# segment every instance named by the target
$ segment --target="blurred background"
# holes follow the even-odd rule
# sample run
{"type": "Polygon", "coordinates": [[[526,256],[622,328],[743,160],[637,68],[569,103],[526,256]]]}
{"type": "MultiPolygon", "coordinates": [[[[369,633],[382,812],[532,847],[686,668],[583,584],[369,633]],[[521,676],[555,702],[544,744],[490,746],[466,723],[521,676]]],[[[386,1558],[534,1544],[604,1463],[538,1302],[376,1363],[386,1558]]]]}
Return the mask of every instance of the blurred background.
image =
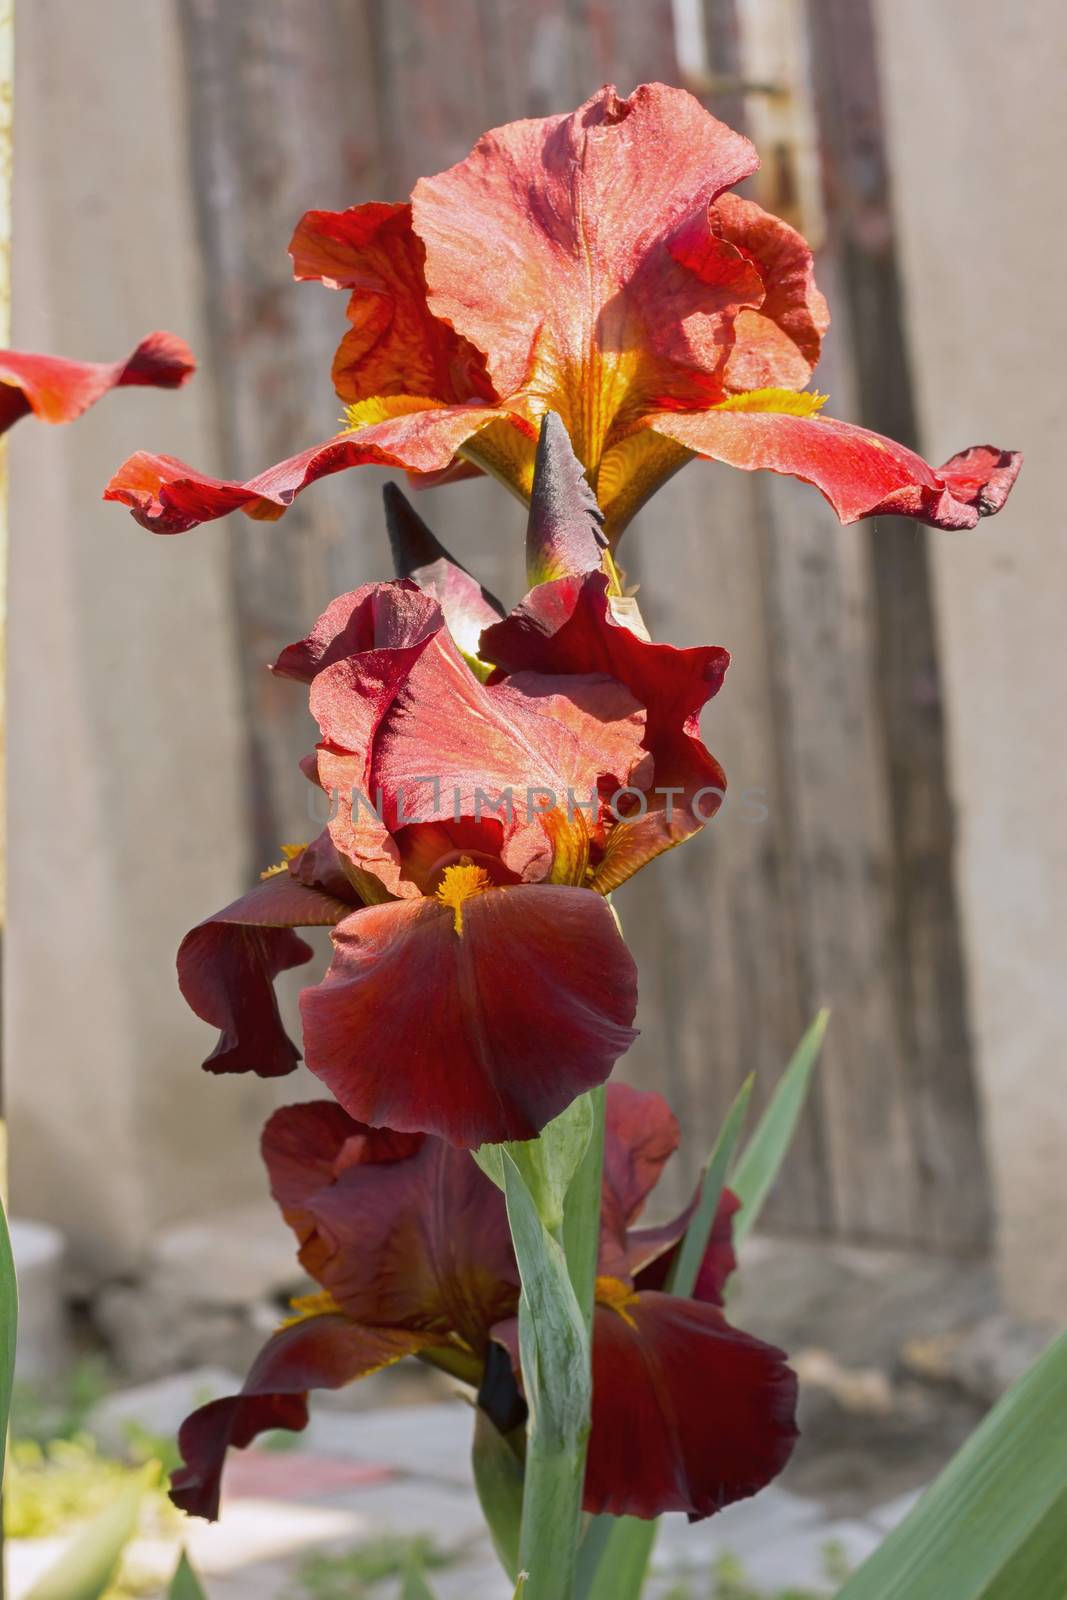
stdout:
{"type": "MultiPolygon", "coordinates": [[[[937,534],[888,519],[843,530],[812,488],[695,462],[669,484],[630,530],[622,552],[654,634],[679,644],[725,644],[734,666],[703,727],[736,792],[761,790],[766,820],[729,801],[712,828],[625,887],[619,908],[641,972],[641,1037],[619,1075],[665,1092],[683,1122],[685,1159],[669,1201],[687,1188],[741,1079],[753,1069],[764,1101],[818,1005],[834,1008],[812,1104],[744,1279],[745,1325],[812,1353],[810,1393],[826,1397],[804,1448],[850,1460],[926,1462],[951,1445],[959,1395],[980,1408],[1067,1305],[1067,1000],[1066,558],[1061,503],[1064,236],[1062,110],[1067,24],[1052,0],[1011,8],[979,0],[288,0],[32,0],[16,8],[14,345],[113,360],[155,326],[189,338],[201,370],[178,396],[129,390],[64,431],[25,425],[12,434],[10,912],[5,1021],[14,1213],[35,1223],[44,1310],[23,1367],[50,1372],[88,1346],[133,1378],[212,1361],[238,1363],[293,1274],[288,1238],[272,1216],[255,1142],[275,1103],[315,1091],[303,1071],[277,1085],[199,1073],[213,1038],[180,1001],[172,969],[179,938],[312,828],[297,760],[315,738],[299,686],[272,680],[265,666],[341,590],[388,574],[378,472],[366,469],[317,484],[277,526],[233,518],[176,539],[153,539],[99,495],[112,470],[136,447],[168,452],[225,477],[246,477],[332,431],[338,411],[329,362],[345,326],[343,296],[291,282],[286,243],[303,210],[406,196],[417,175],[452,165],[489,125],[573,108],[605,81],[681,83],[758,143],[764,166],[746,190],[814,243],[834,320],[816,380],[840,415],[917,445],[935,462],[974,442],[1023,449],[1028,462],[1007,510],[972,534],[937,534]]],[[[418,508],[456,555],[508,602],[522,592],[521,509],[484,480],[421,495],[418,508]]]]}

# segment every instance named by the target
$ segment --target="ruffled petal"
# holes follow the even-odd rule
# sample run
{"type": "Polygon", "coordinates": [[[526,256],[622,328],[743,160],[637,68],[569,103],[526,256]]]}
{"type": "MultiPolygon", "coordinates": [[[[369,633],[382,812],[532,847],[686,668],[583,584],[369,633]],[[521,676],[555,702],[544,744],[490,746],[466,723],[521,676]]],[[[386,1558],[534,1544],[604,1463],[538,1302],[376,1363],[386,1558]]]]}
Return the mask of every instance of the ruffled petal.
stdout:
{"type": "Polygon", "coordinates": [[[830,323],[826,301],[815,285],[812,251],[797,231],[750,200],[731,194],[721,196],[712,209],[711,226],[755,264],[766,290],[760,308],[742,310],[733,324],[733,344],[724,372],[724,386],[732,392],[778,387],[804,389],[819,358],[822,339],[830,323]]]}
{"type": "Polygon", "coordinates": [[[428,1131],[461,1146],[532,1137],[579,1094],[603,1081],[636,1036],[631,1026],[636,1007],[636,970],[604,899],[588,890],[548,885],[519,885],[472,894],[458,911],[429,897],[369,907],[351,916],[334,931],[335,958],[324,980],[301,995],[306,1061],[353,1117],[372,1126],[428,1131]]]}
{"type": "Polygon", "coordinates": [[[699,397],[722,392],[717,376],[729,351],[731,318],[742,305],[761,303],[764,288],[752,263],[709,227],[708,204],[756,168],[752,144],[712,117],[687,92],[652,83],[625,100],[607,86],[572,114],[512,123],[484,134],[468,158],[448,171],[419,181],[413,192],[413,225],[425,246],[429,307],[486,354],[488,372],[499,396],[524,395],[531,415],[550,407],[560,412],[585,466],[595,466],[615,422],[669,396],[699,397]]]}
{"type": "Polygon", "coordinates": [[[647,425],[698,454],[746,470],[767,469],[811,483],[822,492],[844,524],[879,515],[905,516],[945,529],[969,529],[1002,507],[1021,466],[1022,455],[990,446],[971,447],[936,470],[907,448],[868,430],[817,414],[792,414],[774,407],[785,403],[777,392],[739,397],[722,408],[696,413],[661,413],[649,416],[647,425]]]}
{"type": "Polygon", "coordinates": [[[367,584],[332,601],[303,640],[285,647],[272,667],[273,673],[310,684],[319,671],[347,657],[372,650],[416,650],[441,626],[442,610],[433,597],[420,592],[413,582],[403,581],[389,584],[367,584]]]}
{"type": "Polygon", "coordinates": [[[495,399],[480,352],[430,312],[426,298],[423,245],[411,230],[411,205],[369,203],[338,212],[308,211],[298,225],[289,248],[297,280],[319,280],[331,288],[352,290],[347,312],[351,327],[334,357],[333,378],[339,397],[350,402],[373,396],[400,394],[425,395],[446,403],[495,399]]]}
{"type": "Polygon", "coordinates": [[[427,1344],[425,1336],[401,1329],[362,1327],[337,1314],[308,1318],[278,1332],[260,1352],[239,1395],[213,1401],[189,1415],[180,1428],[178,1441],[184,1463],[171,1477],[170,1498],[186,1513],[215,1521],[219,1513],[221,1478],[227,1449],[247,1447],[258,1434],[277,1428],[300,1432],[308,1422],[307,1393],[313,1389],[336,1389],[416,1352],[427,1344]]]}
{"type": "Polygon", "coordinates": [[[644,1291],[630,1299],[621,1311],[598,1305],[594,1322],[592,1422],[583,1507],[588,1512],[649,1518],[673,1510],[701,1519],[764,1488],[785,1466],[797,1435],[795,1420],[796,1381],[781,1351],[731,1327],[716,1308],[688,1300],[644,1291]]]}
{"type": "Polygon", "coordinates": [[[627,689],[603,673],[559,677],[524,673],[501,685],[483,685],[463,660],[443,624],[430,638],[411,650],[374,650],[338,661],[318,673],[311,688],[311,709],[324,737],[318,765],[320,782],[339,791],[337,815],[329,826],[336,845],[358,865],[378,875],[392,893],[403,893],[394,835],[401,826],[500,816],[503,822],[502,864],[518,876],[581,882],[588,854],[586,808],[602,777],[622,784],[642,757],[643,713],[627,689]]]}
{"type": "Polygon", "coordinates": [[[252,1071],[263,1077],[280,1076],[292,1071],[300,1057],[282,1025],[273,983],[280,973],[310,960],[312,948],[291,931],[296,926],[331,926],[352,912],[352,903],[302,884],[286,874],[271,878],[186,934],[177,957],[179,988],[197,1016],[221,1030],[216,1048],[202,1065],[214,1073],[252,1071]]]}
{"type": "Polygon", "coordinates": [[[476,1353],[484,1350],[490,1326],[515,1312],[519,1285],[503,1196],[465,1151],[420,1135],[370,1129],[327,1101],[281,1108],[268,1122],[262,1141],[273,1193],[300,1242],[300,1262],[356,1322],[426,1332],[440,1342],[458,1334],[476,1353]]]}
{"type": "MultiPolygon", "coordinates": [[[[655,1227],[631,1230],[627,1238],[628,1267],[638,1290],[663,1289],[677,1253],[677,1248],[696,1208],[699,1188],[690,1205],[671,1222],[655,1227]]],[[[725,1285],[737,1265],[732,1239],[732,1221],[741,1203],[730,1189],[723,1189],[691,1298],[721,1307],[724,1303],[725,1285]]]]}
{"type": "Polygon", "coordinates": [[[603,672],[626,686],[648,713],[642,747],[652,755],[652,774],[642,786],[649,791],[634,816],[628,816],[611,830],[605,855],[597,867],[593,884],[603,892],[611,891],[657,854],[689,837],[716,813],[725,791],[725,774],[699,738],[699,710],[721,687],[730,655],[718,646],[681,649],[643,639],[615,615],[604,574],[590,573],[538,585],[508,617],[482,634],[481,654],[508,673],[532,670],[545,673],[603,672]]]}
{"type": "Polygon", "coordinates": [[[599,1273],[622,1278],[628,1277],[627,1238],[629,1228],[642,1211],[647,1198],[658,1181],[666,1163],[679,1145],[679,1126],[665,1099],[654,1091],[640,1091],[617,1081],[607,1086],[602,1190],[601,1235],[599,1273]]]}
{"type": "Polygon", "coordinates": [[[58,357],[7,350],[0,352],[0,434],[30,411],[47,423],[71,422],[112,389],[125,386],[180,387],[195,370],[195,360],[188,346],[175,335],[157,331],[145,337],[127,360],[114,363],[78,362],[58,357]]]}
{"type": "Polygon", "coordinates": [[[293,456],[246,482],[216,479],[171,456],[137,452],[121,466],[104,491],[104,499],[126,504],[141,525],[158,534],[177,534],[240,509],[256,520],[277,520],[306,486],[336,472],[363,465],[405,468],[423,474],[447,469],[457,451],[473,433],[499,417],[498,409],[469,405],[446,407],[429,398],[401,396],[391,402],[387,397],[374,407],[375,419],[293,456]]]}

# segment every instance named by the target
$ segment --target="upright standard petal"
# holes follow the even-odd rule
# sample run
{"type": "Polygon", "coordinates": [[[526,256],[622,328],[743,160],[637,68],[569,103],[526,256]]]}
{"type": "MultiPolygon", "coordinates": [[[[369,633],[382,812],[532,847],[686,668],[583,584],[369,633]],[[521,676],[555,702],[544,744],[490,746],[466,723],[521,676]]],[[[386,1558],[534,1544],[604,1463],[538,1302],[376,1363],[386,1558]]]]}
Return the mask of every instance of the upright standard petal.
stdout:
{"type": "Polygon", "coordinates": [[[349,402],[390,394],[422,395],[446,403],[495,400],[481,353],[429,310],[423,268],[424,246],[411,229],[411,205],[368,203],[339,212],[309,211],[298,224],[289,248],[297,280],[319,280],[331,288],[352,290],[347,312],[351,328],[335,355],[333,376],[338,395],[349,402]]]}
{"type": "Polygon", "coordinates": [[[427,1344],[426,1337],[399,1329],[363,1327],[338,1314],[305,1318],[275,1334],[258,1356],[239,1395],[211,1401],[184,1420],[177,1439],[184,1463],[171,1477],[170,1497],[185,1512],[211,1520],[218,1518],[222,1471],[228,1448],[245,1448],[261,1433],[277,1429],[302,1431],[308,1421],[307,1392],[313,1389],[335,1389],[416,1352],[427,1344]]]}
{"type": "Polygon", "coordinates": [[[8,350],[0,351],[0,434],[31,411],[45,422],[62,423],[73,421],[111,389],[125,386],[180,387],[195,370],[195,359],[184,341],[166,332],[153,332],[143,339],[127,360],[114,363],[79,362],[59,357],[8,350]]]}
{"type": "Polygon", "coordinates": [[[306,1061],[353,1117],[372,1126],[428,1131],[460,1146],[532,1137],[579,1094],[603,1081],[635,1037],[636,971],[605,900],[590,890],[542,884],[487,888],[472,869],[469,890],[461,897],[409,900],[364,908],[334,930],[335,957],[324,981],[301,995],[306,1061]]]}
{"type": "Polygon", "coordinates": [[[709,226],[708,204],[758,165],[752,144],[709,115],[686,91],[644,84],[625,100],[606,87],[572,114],[509,124],[485,134],[464,162],[415,186],[412,198],[413,226],[425,246],[429,308],[485,353],[489,377],[502,401],[535,415],[549,407],[562,413],[583,464],[595,469],[612,426],[680,387],[691,398],[722,390],[717,377],[729,350],[728,321],[743,304],[759,305],[764,289],[753,263],[709,226]]]}
{"type": "Polygon", "coordinates": [[[785,1466],[796,1440],[796,1381],[781,1351],[731,1327],[715,1307],[653,1292],[642,1292],[614,1306],[598,1305],[594,1321],[592,1422],[584,1494],[586,1512],[651,1518],[667,1511],[685,1512],[692,1518],[704,1518],[764,1488],[785,1466]]]}
{"type": "Polygon", "coordinates": [[[221,1030],[216,1048],[202,1065],[215,1073],[252,1071],[261,1076],[281,1076],[292,1070],[301,1056],[282,1026],[273,981],[282,972],[310,960],[312,948],[291,930],[297,926],[331,926],[352,911],[352,902],[297,882],[287,873],[269,879],[186,934],[177,957],[179,985],[188,1004],[199,1017],[221,1030]]]}
{"type": "Polygon", "coordinates": [[[605,574],[595,572],[538,585],[508,617],[482,634],[481,655],[508,673],[531,671],[560,673],[601,671],[626,686],[647,713],[642,747],[652,756],[652,772],[642,786],[648,793],[610,832],[605,854],[596,867],[594,885],[603,892],[611,891],[657,854],[689,837],[716,813],[725,791],[725,773],[699,738],[699,710],[721,687],[730,658],[728,652],[715,646],[681,649],[643,639],[617,617],[605,574]]]}
{"type": "Polygon", "coordinates": [[[654,430],[699,455],[747,470],[765,469],[807,481],[820,490],[844,524],[879,515],[907,516],[943,529],[969,529],[1002,507],[1021,466],[1021,454],[984,445],[965,450],[936,470],[911,450],[873,432],[821,415],[816,397],[769,389],[741,395],[719,407],[698,413],[659,412],[646,419],[654,430]]]}
{"type": "Polygon", "coordinates": [[[631,1228],[680,1141],[679,1125],[663,1096],[651,1091],[640,1091],[618,1081],[607,1086],[598,1273],[624,1279],[629,1274],[628,1243],[631,1228]]]}
{"type": "Polygon", "coordinates": [[[340,1107],[326,1101],[283,1107],[268,1122],[262,1141],[273,1193],[299,1240],[301,1264],[350,1318],[368,1325],[420,1331],[446,1343],[458,1334],[468,1351],[483,1354],[491,1325],[515,1312],[519,1286],[503,1196],[466,1153],[436,1139],[370,1128],[349,1118],[340,1107]]]}

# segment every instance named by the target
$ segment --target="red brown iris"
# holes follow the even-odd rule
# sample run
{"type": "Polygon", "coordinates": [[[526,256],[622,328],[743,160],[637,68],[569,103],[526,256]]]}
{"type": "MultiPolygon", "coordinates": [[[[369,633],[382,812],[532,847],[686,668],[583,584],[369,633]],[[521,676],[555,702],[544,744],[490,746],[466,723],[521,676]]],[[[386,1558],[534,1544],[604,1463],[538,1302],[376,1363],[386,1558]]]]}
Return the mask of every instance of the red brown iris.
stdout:
{"type": "MultiPolygon", "coordinates": [[[[515,1320],[519,1288],[502,1195],[467,1155],[434,1138],[372,1130],[327,1101],[283,1108],[267,1124],[262,1145],[274,1196],[299,1241],[300,1262],[319,1287],[261,1351],[239,1396],[213,1401],[186,1420],[179,1437],[185,1464],[172,1479],[172,1496],[187,1512],[216,1517],[225,1453],[268,1429],[305,1427],[308,1390],[341,1386],[413,1353],[478,1388],[503,1427],[516,1418],[501,1415],[502,1349],[510,1354],[512,1396],[519,1396],[515,1320]],[[485,1395],[485,1376],[492,1371],[494,1396],[485,1395]]],[[[725,1194],[693,1298],[681,1300],[661,1288],[690,1212],[657,1229],[636,1226],[648,1196],[678,1143],[678,1125],[661,1097],[613,1083],[608,1090],[597,1307],[594,1316],[592,1429],[584,1491],[585,1510],[651,1517],[672,1509],[701,1518],[757,1491],[782,1469],[795,1441],[795,1381],[782,1352],[730,1326],[720,1310],[724,1282],[735,1264],[729,1236],[734,1197],[725,1194]]]]}
{"type": "Polygon", "coordinates": [[[428,1131],[462,1145],[532,1137],[579,1094],[603,1081],[633,1038],[636,973],[604,895],[655,855],[685,839],[717,810],[726,780],[699,737],[698,710],[721,684],[729,657],[717,648],[678,650],[641,637],[601,566],[598,513],[561,427],[546,422],[528,538],[532,570],[569,570],[535,587],[504,620],[471,578],[450,561],[395,490],[388,497],[394,544],[411,579],[364,587],[333,602],[305,639],[281,652],[275,672],[306,682],[322,738],[308,770],[333,799],[331,820],[313,847],[299,850],[256,890],[188,934],[179,955],[179,981],[194,1011],[223,1030],[209,1069],[281,1074],[299,1059],[281,1024],[271,984],[278,973],[311,956],[294,927],[330,925],[335,955],[323,981],[303,992],[301,1004],[306,1061],[351,1115],[372,1126],[428,1131]],[[476,657],[456,644],[489,617],[476,657]]]}
{"type": "Polygon", "coordinates": [[[804,479],[821,490],[844,522],[891,512],[948,528],[967,528],[1002,506],[1018,471],[1019,455],[985,445],[966,450],[936,469],[898,443],[822,414],[823,397],[807,389],[829,320],[825,302],[814,283],[810,248],[790,226],[729,191],[759,165],[753,146],[681,90],[650,83],[624,99],[608,86],[571,114],[517,122],[489,131],[457,167],[417,182],[409,204],[372,204],[304,216],[290,245],[296,276],[349,291],[349,329],[334,359],[334,385],[348,407],[346,430],[243,483],[211,479],[172,457],[139,453],[121,468],[106,491],[152,530],[175,533],[239,508],[260,519],[280,516],[296,494],[322,475],[365,463],[401,467],[422,479],[486,469],[528,498],[539,419],[548,409],[560,413],[601,505],[612,543],[654,489],[695,454],[744,469],[767,469],[804,479]]]}

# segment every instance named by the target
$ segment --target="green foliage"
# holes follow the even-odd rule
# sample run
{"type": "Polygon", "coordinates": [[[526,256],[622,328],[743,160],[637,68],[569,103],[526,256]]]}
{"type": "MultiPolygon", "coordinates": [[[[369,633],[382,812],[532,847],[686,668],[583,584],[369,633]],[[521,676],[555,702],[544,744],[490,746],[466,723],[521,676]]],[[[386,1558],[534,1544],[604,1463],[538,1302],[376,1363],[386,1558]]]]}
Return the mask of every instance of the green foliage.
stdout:
{"type": "Polygon", "coordinates": [[[519,1551],[524,1479],[523,1465],[515,1451],[484,1412],[475,1407],[472,1461],[474,1481],[498,1559],[509,1577],[515,1580],[519,1567],[519,1551]]]}
{"type": "Polygon", "coordinates": [[[209,1600],[200,1581],[189,1561],[187,1554],[183,1550],[168,1590],[167,1600],[209,1600]]]}
{"type": "Polygon", "coordinates": [[[546,1125],[539,1137],[532,1140],[483,1145],[472,1153],[477,1163],[499,1188],[505,1188],[503,1161],[505,1152],[511,1157],[520,1172],[543,1222],[550,1232],[557,1233],[563,1224],[565,1200],[572,1181],[586,1154],[594,1128],[594,1111],[591,1095],[578,1096],[559,1116],[546,1125]]]}
{"type": "Polygon", "coordinates": [[[455,1556],[440,1549],[429,1536],[421,1535],[406,1537],[385,1535],[341,1553],[308,1555],[300,1564],[297,1571],[297,1590],[293,1600],[365,1600],[371,1591],[386,1580],[402,1577],[406,1580],[413,1570],[419,1574],[447,1567],[455,1561],[455,1556]]]}
{"type": "Polygon", "coordinates": [[[807,1097],[813,1071],[821,1049],[830,1013],[824,1009],[818,1013],[799,1044],[751,1138],[748,1142],[730,1178],[730,1186],[741,1202],[743,1207],[734,1220],[733,1236],[735,1244],[739,1246],[755,1224],[787,1153],[807,1097]]]}
{"type": "Polygon", "coordinates": [[[71,1440],[85,1435],[90,1413],[110,1389],[105,1360],[90,1354],[75,1361],[59,1382],[51,1382],[46,1388],[36,1383],[16,1382],[12,1398],[10,1425],[12,1437],[22,1440],[34,1440],[44,1447],[57,1439],[71,1440]]]}
{"type": "Polygon", "coordinates": [[[755,1076],[750,1074],[735,1097],[707,1162],[701,1186],[700,1201],[687,1229],[679,1251],[671,1268],[666,1285],[667,1292],[685,1297],[692,1294],[711,1233],[732,1156],[741,1132],[755,1076]]]}
{"type": "Polygon", "coordinates": [[[1005,1394],[910,1513],[845,1585],[839,1600],[1035,1600],[1064,1600],[1067,1586],[1067,1336],[1056,1339],[1026,1374],[1005,1394]]]}

